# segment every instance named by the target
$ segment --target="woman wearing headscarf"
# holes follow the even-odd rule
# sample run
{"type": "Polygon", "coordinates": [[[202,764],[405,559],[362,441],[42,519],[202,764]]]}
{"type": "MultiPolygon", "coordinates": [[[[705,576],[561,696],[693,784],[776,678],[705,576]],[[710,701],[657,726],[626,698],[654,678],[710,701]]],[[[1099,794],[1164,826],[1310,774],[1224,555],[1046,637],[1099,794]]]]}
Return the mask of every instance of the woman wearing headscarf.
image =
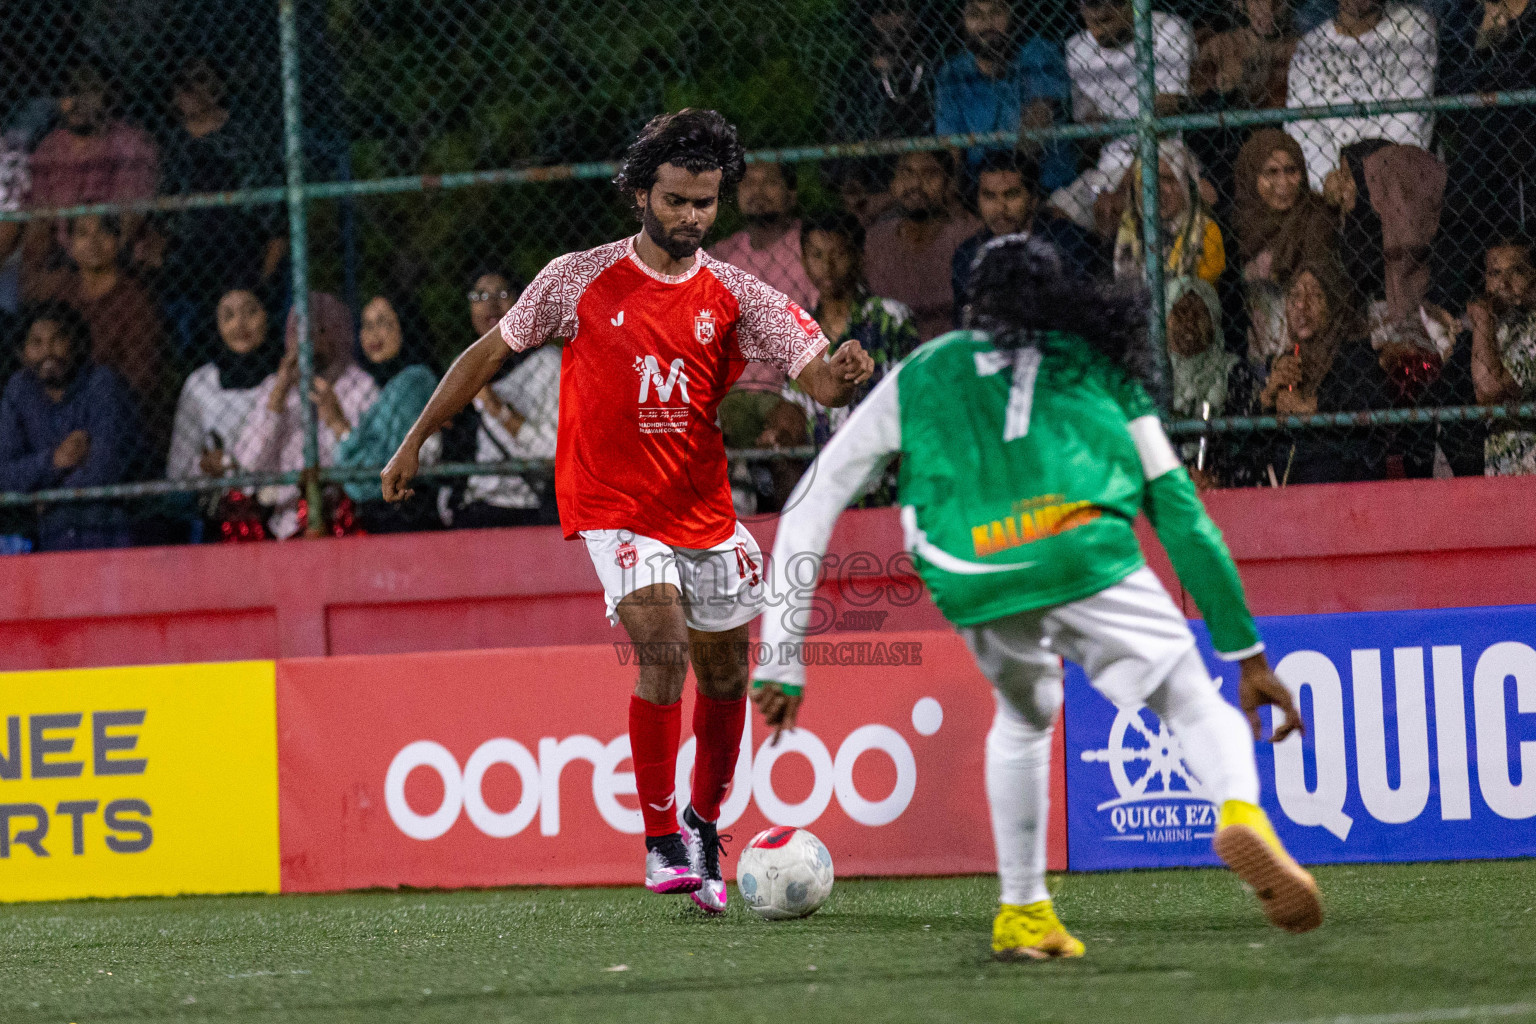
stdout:
{"type": "MultiPolygon", "coordinates": [[[[360,336],[361,366],[379,390],[376,398],[356,418],[349,417],[332,389],[322,381],[316,382],[317,412],[339,436],[335,465],[381,467],[389,460],[431,397],[438,379],[430,367],[426,322],[412,303],[379,295],[363,306],[360,336]]],[[[378,479],[343,484],[346,492],[357,504],[358,521],[367,532],[392,532],[441,526],[432,498],[436,489],[423,488],[413,499],[398,506],[384,502],[378,479]]]]}
{"type": "MultiPolygon", "coordinates": [[[[287,324],[285,353],[276,371],[260,383],[251,413],[234,448],[236,465],[252,473],[290,472],[304,468],[304,434],[298,382],[298,330],[296,314],[290,313],[287,324]]],[[[318,411],[324,403],[321,395],[328,391],[348,424],[354,423],[378,396],[379,390],[372,378],[353,361],[353,319],[342,300],[326,293],[311,293],[309,299],[315,382],[310,396],[318,411]]],[[[298,488],[292,486],[262,487],[257,499],[273,510],[267,524],[272,536],[282,539],[294,535],[300,528],[298,488]]],[[[321,415],[317,427],[319,465],[333,466],[338,442],[337,422],[321,415]]]]}
{"type": "Polygon", "coordinates": [[[1233,222],[1245,299],[1250,321],[1248,345],[1249,358],[1263,364],[1282,351],[1284,343],[1284,302],[1279,283],[1290,279],[1302,263],[1335,260],[1338,253],[1338,215],[1311,189],[1301,148],[1289,134],[1273,127],[1256,130],[1238,153],[1235,165],[1233,222]]]}
{"type": "Polygon", "coordinates": [[[218,344],[210,361],[192,372],[183,386],[176,412],[167,466],[167,478],[180,479],[226,475],[236,467],[229,449],[239,437],[256,402],[259,386],[278,366],[284,352],[273,333],[267,308],[253,289],[242,286],[228,289],[219,298],[215,310],[218,344]]]}
{"type": "MultiPolygon", "coordinates": [[[[1199,188],[1200,173],[1197,161],[1182,140],[1170,139],[1159,142],[1158,196],[1164,273],[1168,277],[1193,276],[1214,285],[1227,265],[1222,234],[1199,188]]],[[[1114,275],[1122,280],[1145,275],[1145,247],[1140,182],[1140,161],[1135,162],[1123,181],[1131,183],[1129,200],[1120,221],[1114,249],[1114,275]]]]}
{"type": "MultiPolygon", "coordinates": [[[[1197,277],[1177,277],[1166,282],[1166,332],[1170,377],[1170,410],[1176,418],[1206,418],[1223,415],[1227,411],[1231,378],[1242,359],[1227,350],[1223,338],[1221,305],[1215,287],[1197,277]]],[[[1208,439],[1180,444],[1179,452],[1198,488],[1217,486],[1217,476],[1208,439]]]]}

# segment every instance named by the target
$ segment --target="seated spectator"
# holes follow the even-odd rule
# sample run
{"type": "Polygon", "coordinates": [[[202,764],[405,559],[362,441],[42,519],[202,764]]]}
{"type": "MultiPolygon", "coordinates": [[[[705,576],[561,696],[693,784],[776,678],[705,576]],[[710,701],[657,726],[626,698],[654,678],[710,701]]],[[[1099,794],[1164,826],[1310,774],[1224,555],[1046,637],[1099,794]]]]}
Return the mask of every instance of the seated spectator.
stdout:
{"type": "Polygon", "coordinates": [[[846,159],[827,162],[825,172],[844,209],[856,216],[867,230],[878,221],[896,216],[895,201],[887,188],[890,177],[889,162],[878,159],[846,159]]]}
{"type": "MultiPolygon", "coordinates": [[[[1010,0],[967,0],[962,9],[966,50],[943,64],[935,82],[935,135],[976,134],[1045,128],[1064,118],[1070,89],[1065,65],[1059,47],[1035,35],[1019,41],[1010,0]]],[[[1075,146],[1063,139],[1043,145],[1021,141],[1019,146],[1038,156],[1044,185],[1049,191],[1064,186],[1076,176],[1075,146]]],[[[969,166],[973,172],[987,149],[974,146],[966,152],[969,166]]]]}
{"type": "Polygon", "coordinates": [[[1446,178],[1445,165],[1417,146],[1397,146],[1377,139],[1348,145],[1342,152],[1342,166],[1326,179],[1324,196],[1341,214],[1340,249],[1345,272],[1356,295],[1365,300],[1372,340],[1377,349],[1389,342],[1404,342],[1437,349],[1441,357],[1448,355],[1454,330],[1441,327],[1441,311],[1429,305],[1431,247],[1438,232],[1446,178]]]}
{"type": "MultiPolygon", "coordinates": [[[[317,413],[338,439],[335,460],[337,467],[382,467],[393,455],[431,397],[438,380],[430,365],[427,324],[413,305],[403,300],[376,296],[363,307],[359,339],[364,359],[361,366],[377,387],[377,397],[354,416],[349,416],[333,387],[322,378],[315,381],[317,413]]],[[[344,483],[344,489],[356,504],[357,522],[368,533],[398,532],[440,527],[433,488],[421,488],[414,497],[398,504],[385,503],[377,479],[344,483]]]]}
{"type": "MultiPolygon", "coordinates": [[[[1536,278],[1530,242],[1507,236],[1495,240],[1485,255],[1485,295],[1468,306],[1473,328],[1472,372],[1476,398],[1481,405],[1536,401],[1536,278]]],[[[1536,431],[1495,429],[1487,437],[1485,449],[1485,472],[1489,475],[1523,475],[1536,473],[1536,431]]]]}
{"type": "MultiPolygon", "coordinates": [[[[1232,0],[1231,7],[1236,15],[1237,27],[1208,37],[1201,44],[1191,72],[1190,94],[1195,108],[1204,111],[1283,108],[1286,104],[1287,74],[1299,38],[1292,29],[1291,0],[1232,0]]],[[[1225,203],[1231,201],[1234,164],[1247,134],[1246,129],[1222,127],[1191,134],[1187,140],[1218,187],[1218,212],[1225,218],[1232,211],[1225,203]]]]}
{"type": "Polygon", "coordinates": [[[919,345],[912,312],[901,302],[873,294],[864,279],[862,263],[866,233],[853,215],[837,212],[812,219],[804,225],[804,270],[821,297],[812,314],[829,340],[829,351],[835,351],[845,340],[858,340],[875,363],[875,371],[867,383],[860,385],[848,406],[831,410],[822,406],[801,391],[793,380],[785,382],[783,395],[805,414],[800,436],[770,426],[758,443],[767,446],[809,443],[823,445],[887,371],[919,345]]]}
{"type": "MultiPolygon", "coordinates": [[[[19,492],[97,486],[121,482],[128,477],[137,430],[132,394],[115,370],[91,362],[89,329],[78,312],[63,303],[44,303],[32,309],[22,349],[22,368],[10,377],[0,398],[0,491],[19,492]]],[[[127,546],[132,541],[123,509],[111,502],[52,504],[39,514],[37,547],[43,551],[127,546]]]]}
{"type": "Polygon", "coordinates": [[[958,326],[973,262],[982,245],[994,237],[1006,234],[1035,234],[1053,244],[1066,263],[1084,277],[1097,278],[1103,273],[1105,262],[1100,244],[1093,236],[1065,218],[1040,212],[1041,196],[1038,167],[1032,158],[1009,151],[994,151],[986,154],[977,168],[976,207],[983,224],[982,229],[964,241],[956,250],[951,265],[952,287],[957,302],[954,323],[958,326]]]}
{"type": "MultiPolygon", "coordinates": [[[[248,280],[266,285],[273,277],[286,250],[286,235],[277,219],[280,207],[241,208],[229,206],[180,211],[163,217],[158,224],[165,245],[160,264],[160,290],[173,333],[176,354],[185,364],[210,354],[193,350],[228,280],[248,280]]],[[[188,60],[177,73],[172,95],[180,120],[165,142],[162,189],[172,194],[216,192],[273,184],[282,179],[282,169],[269,158],[276,154],[258,138],[249,122],[230,114],[223,77],[207,59],[188,60]]]]}
{"type": "MultiPolygon", "coordinates": [[[[1086,29],[1071,37],[1066,44],[1066,60],[1072,87],[1073,120],[1082,123],[1134,118],[1138,108],[1138,80],[1131,4],[1125,0],[1080,0],[1079,7],[1086,29]]],[[[1100,196],[1117,188],[1136,155],[1136,141],[1131,135],[1105,141],[1094,166],[1052,195],[1049,204],[1088,231],[1094,228],[1094,207],[1100,196]]],[[[1155,110],[1161,117],[1177,113],[1186,94],[1195,47],[1192,29],[1183,19],[1167,13],[1152,12],[1156,98],[1155,110]]]]}
{"type": "MultiPolygon", "coordinates": [[[[66,91],[59,103],[63,123],[43,138],[30,158],[31,189],[29,206],[55,207],[150,198],[155,193],[158,176],[158,153],[148,133],[112,117],[108,81],[98,68],[84,63],[71,70],[66,91]]],[[[25,297],[34,298],[40,294],[30,286],[36,275],[59,263],[68,243],[67,225],[60,222],[52,233],[46,221],[32,221],[26,230],[22,288],[25,297]]],[[[138,239],[144,217],[132,212],[122,217],[122,235],[129,247],[138,239]]]]}
{"type": "MultiPolygon", "coordinates": [[[[1172,139],[1159,142],[1158,200],[1165,277],[1193,276],[1214,285],[1227,266],[1223,236],[1200,190],[1199,167],[1184,143],[1172,139]]],[[[1147,273],[1140,188],[1130,187],[1128,203],[1121,219],[1114,250],[1114,273],[1118,279],[1140,279],[1147,273]]],[[[1140,161],[1134,161],[1125,181],[1140,182],[1140,161]]]]}
{"type": "MultiPolygon", "coordinates": [[[[1484,237],[1500,227],[1502,217],[1528,208],[1536,196],[1536,107],[1516,106],[1449,112],[1443,116],[1452,129],[1446,147],[1450,176],[1448,199],[1457,201],[1452,216],[1472,237],[1484,237]]],[[[1441,94],[1487,93],[1536,89],[1536,6],[1525,0],[1485,0],[1470,7],[1472,16],[1459,22],[1441,51],[1441,94]]]]}
{"type": "MultiPolygon", "coordinates": [[[[1410,4],[1383,5],[1382,0],[1342,0],[1336,17],[1306,34],[1297,46],[1288,74],[1287,105],[1294,108],[1374,101],[1420,99],[1434,94],[1437,57],[1435,20],[1421,7],[1410,4]]],[[[1347,117],[1291,122],[1285,129],[1299,142],[1313,187],[1321,189],[1325,175],[1341,164],[1341,150],[1356,142],[1373,138],[1429,149],[1433,118],[1424,113],[1396,113],[1362,117],[1347,117]]]]}
{"type": "Polygon", "coordinates": [[[924,342],[951,328],[956,300],[951,277],[953,254],[960,244],[981,226],[969,213],[953,213],[950,206],[952,163],[948,153],[910,152],[899,159],[890,185],[901,215],[896,219],[880,222],[868,229],[863,261],[868,285],[875,294],[900,301],[913,311],[919,339],[924,342]]]}
{"type": "MultiPolygon", "coordinates": [[[[1170,373],[1170,411],[1175,418],[1209,419],[1227,414],[1229,391],[1234,375],[1246,369],[1238,356],[1228,351],[1222,335],[1222,309],[1214,286],[1196,277],[1182,276],[1166,281],[1166,336],[1170,373]]],[[[1219,485],[1216,460],[1210,440],[1181,442],[1177,449],[1198,487],[1205,489],[1219,485]]],[[[1237,383],[1239,390],[1251,389],[1246,377],[1237,383]]]]}
{"type": "MultiPolygon", "coordinates": [[[[509,371],[496,377],[475,399],[474,405],[479,417],[474,462],[496,462],[519,459],[553,459],[556,449],[562,349],[556,345],[544,345],[522,354],[509,371]]],[[[464,505],[453,514],[453,526],[467,528],[552,524],[557,522],[552,483],[515,475],[470,477],[464,505]]]]}
{"type": "Polygon", "coordinates": [[[211,361],[196,369],[185,382],[176,410],[166,474],[170,480],[226,476],[236,468],[229,450],[239,436],[256,401],[259,385],[276,370],[284,352],[272,333],[268,311],[253,289],[238,287],[227,290],[217,304],[215,317],[219,342],[211,361]]]}
{"type": "MultiPolygon", "coordinates": [[[[333,466],[339,437],[336,427],[344,421],[348,429],[378,397],[378,388],[371,377],[352,360],[353,330],[351,313],[339,299],[326,293],[310,293],[310,321],[316,383],[311,398],[318,410],[323,406],[338,405],[341,417],[318,416],[317,435],[319,466],[333,466]]],[[[304,468],[304,433],[298,384],[298,320],[291,312],[287,322],[285,354],[276,371],[259,385],[252,410],[233,449],[236,466],[243,471],[254,473],[294,472],[304,468]]],[[[272,536],[282,540],[300,531],[299,488],[285,485],[261,488],[256,497],[271,511],[266,525],[272,536]]]]}
{"type": "Polygon", "coordinates": [[[1200,46],[1190,74],[1190,96],[1222,109],[1279,109],[1286,105],[1288,70],[1299,39],[1292,31],[1290,0],[1236,0],[1234,6],[1239,24],[1232,29],[1212,35],[1200,46]]]}
{"type": "Polygon", "coordinates": [[[933,72],[924,50],[925,34],[919,35],[909,0],[876,0],[868,6],[867,63],[861,63],[848,86],[834,90],[834,101],[829,116],[834,140],[846,142],[929,135],[933,125],[933,72]]]}
{"type": "Polygon", "coordinates": [[[483,268],[472,275],[470,288],[467,294],[471,322],[476,338],[482,337],[496,327],[516,301],[522,290],[514,278],[499,268],[483,268]]]}
{"type": "Polygon", "coordinates": [[[1257,130],[1239,152],[1235,165],[1233,225],[1249,320],[1248,358],[1264,364],[1282,351],[1285,343],[1284,304],[1279,282],[1290,280],[1301,263],[1338,259],[1338,216],[1310,186],[1299,145],[1286,133],[1273,127],[1257,130]]]}
{"type": "Polygon", "coordinates": [[[125,269],[124,234],[121,220],[117,217],[88,215],[70,221],[68,253],[74,269],[57,277],[48,297],[68,302],[82,313],[91,330],[93,362],[116,370],[134,390],[147,413],[153,414],[166,405],[163,384],[165,365],[160,321],[143,285],[125,269]]]}

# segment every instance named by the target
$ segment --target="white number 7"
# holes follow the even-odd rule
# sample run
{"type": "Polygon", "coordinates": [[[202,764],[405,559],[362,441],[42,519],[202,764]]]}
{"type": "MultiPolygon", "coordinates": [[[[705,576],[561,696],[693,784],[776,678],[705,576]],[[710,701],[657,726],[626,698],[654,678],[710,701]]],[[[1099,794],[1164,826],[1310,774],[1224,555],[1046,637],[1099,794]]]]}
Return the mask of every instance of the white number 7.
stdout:
{"type": "Polygon", "coordinates": [[[1029,430],[1034,390],[1042,356],[1037,348],[1026,348],[1010,352],[994,350],[974,353],[977,377],[993,376],[1008,366],[1012,367],[1012,379],[1005,415],[1003,438],[1005,442],[1025,437],[1029,430]]]}

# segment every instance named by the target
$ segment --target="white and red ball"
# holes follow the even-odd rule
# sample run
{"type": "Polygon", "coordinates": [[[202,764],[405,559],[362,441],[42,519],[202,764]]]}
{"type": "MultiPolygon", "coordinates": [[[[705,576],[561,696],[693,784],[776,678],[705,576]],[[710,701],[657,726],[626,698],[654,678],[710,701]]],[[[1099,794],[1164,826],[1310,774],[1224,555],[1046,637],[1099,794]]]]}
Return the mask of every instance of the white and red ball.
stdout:
{"type": "Polygon", "coordinates": [[[740,853],[737,862],[737,883],[744,902],[758,915],[769,920],[800,918],[814,913],[830,895],[834,879],[832,859],[825,845],[809,831],[789,826],[776,826],[758,833],[740,853]]]}

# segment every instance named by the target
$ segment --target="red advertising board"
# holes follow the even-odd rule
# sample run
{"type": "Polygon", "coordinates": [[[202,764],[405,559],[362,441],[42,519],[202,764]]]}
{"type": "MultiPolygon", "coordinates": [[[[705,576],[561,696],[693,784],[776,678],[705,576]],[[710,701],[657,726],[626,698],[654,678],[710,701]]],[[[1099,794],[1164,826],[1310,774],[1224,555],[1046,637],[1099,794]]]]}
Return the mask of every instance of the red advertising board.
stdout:
{"type": "MultiPolygon", "coordinates": [[[[282,660],[277,667],[282,889],[318,891],[388,886],[446,887],[527,884],[628,884],[640,881],[643,847],[627,738],[627,704],[636,669],[625,663],[622,646],[577,647],[282,660]]],[[[837,634],[824,650],[828,666],[812,666],[801,728],[770,748],[759,722],[751,722],[721,826],[742,839],[771,824],[805,825],[826,841],[843,875],[941,874],[989,871],[996,867],[983,784],[983,743],[994,709],[990,691],[957,635],[945,632],[837,634]]],[[[1050,867],[1066,868],[1064,768],[1058,728],[1050,827],[1050,867]]],[[[691,681],[685,701],[680,783],[691,765],[691,681]]]]}

